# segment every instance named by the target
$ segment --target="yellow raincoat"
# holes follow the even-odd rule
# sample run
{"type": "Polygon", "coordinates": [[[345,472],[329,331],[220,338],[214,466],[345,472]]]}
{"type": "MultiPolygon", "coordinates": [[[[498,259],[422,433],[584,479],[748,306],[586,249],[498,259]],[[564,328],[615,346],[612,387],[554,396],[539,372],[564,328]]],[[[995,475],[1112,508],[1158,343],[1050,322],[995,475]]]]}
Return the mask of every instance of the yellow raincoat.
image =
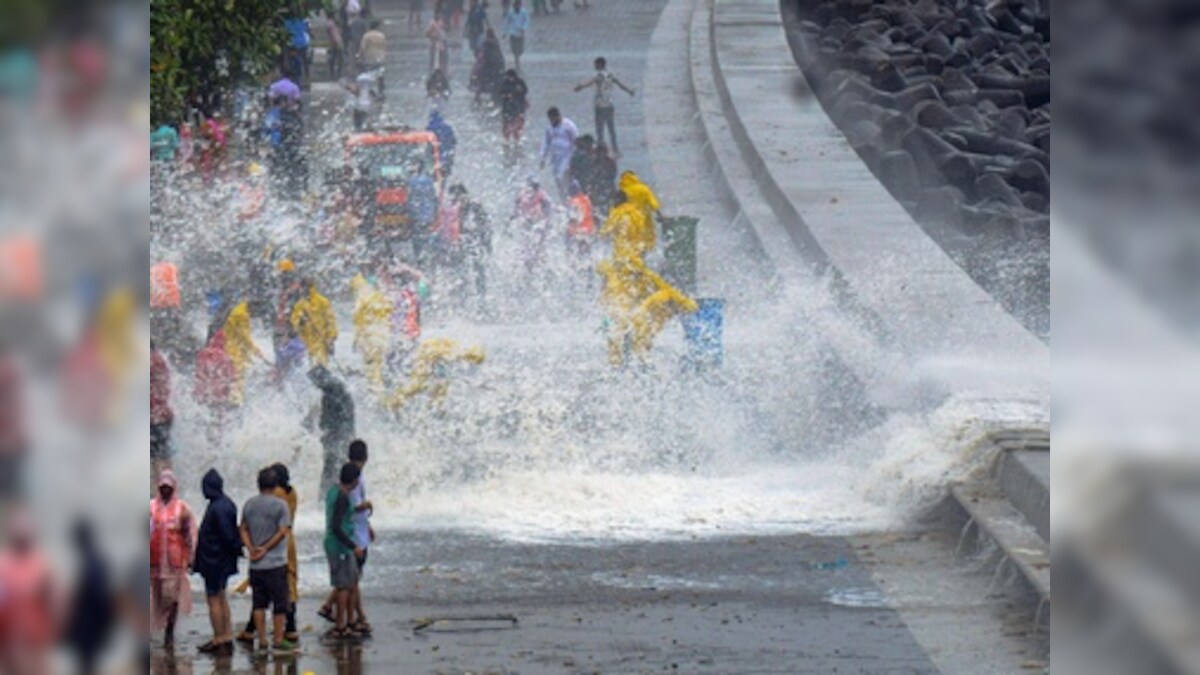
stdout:
{"type": "Polygon", "coordinates": [[[244,403],[245,377],[251,356],[266,357],[253,340],[251,332],[251,319],[247,301],[241,301],[230,311],[223,328],[226,338],[225,350],[235,367],[235,379],[230,394],[230,403],[240,406],[244,403]]]}
{"type": "Polygon", "coordinates": [[[382,394],[384,387],[383,372],[391,342],[390,337],[391,315],[394,307],[383,294],[376,289],[360,274],[351,279],[351,287],[355,295],[355,306],[353,316],[355,331],[354,346],[363,358],[368,381],[373,389],[382,394]]]}
{"type": "Polygon", "coordinates": [[[698,310],[697,304],[646,266],[639,257],[602,261],[597,269],[605,281],[602,300],[609,312],[610,320],[608,346],[610,363],[615,366],[625,365],[627,344],[630,353],[642,358],[651,350],[655,338],[669,320],[681,313],[692,313],[698,310]]]}
{"type": "Polygon", "coordinates": [[[328,366],[331,352],[338,335],[337,323],[330,301],[311,287],[307,296],[295,303],[289,321],[305,345],[313,365],[328,366]]]}
{"type": "Polygon", "coordinates": [[[660,209],[659,200],[651,188],[646,184],[633,171],[626,171],[620,176],[619,187],[626,195],[630,203],[642,211],[648,228],[639,233],[645,246],[644,251],[648,252],[654,249],[658,243],[654,226],[654,216],[660,209]]]}
{"type": "Polygon", "coordinates": [[[601,235],[613,239],[613,257],[617,260],[640,258],[653,248],[655,239],[653,223],[646,217],[642,209],[631,202],[626,202],[612,208],[601,231],[601,235]]]}
{"type": "Polygon", "coordinates": [[[450,383],[446,371],[449,366],[455,363],[478,365],[485,361],[485,353],[481,346],[460,349],[454,341],[442,337],[423,341],[419,346],[416,353],[409,382],[395,391],[388,401],[389,406],[395,409],[401,408],[410,400],[426,392],[432,402],[439,403],[447,396],[450,383]]]}

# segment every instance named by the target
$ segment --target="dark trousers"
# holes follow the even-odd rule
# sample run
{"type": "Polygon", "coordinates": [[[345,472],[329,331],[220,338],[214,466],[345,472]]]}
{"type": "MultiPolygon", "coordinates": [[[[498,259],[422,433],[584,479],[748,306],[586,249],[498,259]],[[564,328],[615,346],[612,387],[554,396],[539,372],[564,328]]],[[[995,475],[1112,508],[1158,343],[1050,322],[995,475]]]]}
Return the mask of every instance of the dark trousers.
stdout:
{"type": "Polygon", "coordinates": [[[615,153],[619,148],[615,128],[615,107],[594,107],[595,119],[595,134],[597,143],[603,143],[604,139],[604,129],[607,128],[611,142],[609,146],[615,153]]]}

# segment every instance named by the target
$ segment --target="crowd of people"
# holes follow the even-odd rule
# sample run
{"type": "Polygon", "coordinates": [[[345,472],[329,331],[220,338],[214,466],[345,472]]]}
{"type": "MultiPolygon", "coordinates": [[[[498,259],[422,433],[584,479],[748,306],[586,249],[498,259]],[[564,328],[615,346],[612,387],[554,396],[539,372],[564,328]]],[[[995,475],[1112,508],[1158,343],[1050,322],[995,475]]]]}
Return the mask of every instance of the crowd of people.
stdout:
{"type": "MultiPolygon", "coordinates": [[[[474,57],[469,86],[478,104],[496,114],[506,152],[519,162],[531,92],[520,69],[532,16],[521,0],[505,1],[499,31],[491,27],[486,0],[438,1],[424,35],[429,42],[429,93],[433,106],[426,129],[439,141],[437,166],[410,159],[395,179],[404,192],[405,241],[373,223],[379,195],[371,167],[350,167],[342,179],[327,181],[314,245],[321,256],[346,262],[335,275],[308,270],[279,250],[267,249],[245,285],[211,289],[206,338],[190,338],[177,264],[163,259],[151,267],[151,454],[155,495],[151,507],[151,570],[155,624],[171,646],[178,615],[189,610],[189,572],[203,577],[213,637],[199,649],[212,654],[229,653],[238,640],[289,654],[296,649],[298,593],[294,526],[299,493],[289,468],[280,462],[260,469],[256,479],[258,493],[239,509],[225,495],[224,479],[214,466],[196,479],[209,503],[201,519],[182,501],[173,465],[173,371],[191,377],[191,396],[205,415],[208,442],[221,449],[254,395],[319,396],[319,408],[310,416],[320,433],[321,471],[312,479],[325,515],[324,543],[331,591],[318,612],[333,623],[326,638],[356,640],[372,633],[358,586],[375,533],[368,522],[374,508],[365,493],[366,443],[357,438],[356,406],[366,404],[398,412],[420,397],[440,405],[456,367],[472,368],[485,361],[482,347],[465,348],[448,339],[422,339],[422,313],[432,279],[485,301],[493,219],[462,182],[448,184],[459,160],[459,136],[442,103],[449,94],[449,34],[459,28],[474,57]],[[225,593],[244,556],[254,611],[243,630],[236,632],[225,593]],[[340,321],[350,315],[357,372],[339,362],[340,321]],[[255,325],[272,336],[269,349],[255,340],[255,325]],[[352,299],[342,313],[334,303],[348,294],[352,299]],[[435,186],[448,183],[444,196],[435,186]]],[[[592,89],[595,134],[585,133],[557,106],[548,107],[536,161],[554,183],[545,187],[536,173],[516,185],[508,231],[518,239],[523,268],[531,275],[546,267],[548,248],[557,238],[587,277],[600,279],[610,362],[618,368],[645,358],[662,327],[677,314],[696,311],[696,303],[653,271],[645,259],[658,248],[659,197],[632,171],[619,172],[614,92],[636,95],[597,57],[592,75],[574,87],[575,92],[592,89]]],[[[387,39],[366,3],[344,0],[337,15],[326,17],[330,75],[344,78],[356,129],[367,128],[383,97],[387,39]]],[[[304,87],[294,79],[307,74],[307,35],[293,40],[278,78],[268,87],[267,102],[279,119],[263,127],[278,131],[278,143],[300,145],[304,87]]],[[[276,150],[272,175],[302,161],[297,152],[276,150]]],[[[409,27],[421,26],[423,3],[412,2],[409,27]]],[[[560,3],[535,2],[533,15],[559,10],[560,3]]],[[[247,219],[261,212],[261,200],[245,198],[247,219]]],[[[171,143],[152,146],[165,157],[171,143]]],[[[308,27],[295,24],[291,35],[306,33],[308,27]]]]}
{"type": "MultiPolygon", "coordinates": [[[[191,574],[201,577],[213,637],[196,648],[203,654],[231,655],[236,641],[285,655],[296,652],[300,637],[297,620],[299,577],[294,525],[300,498],[285,464],[277,463],[259,470],[256,477],[257,492],[239,508],[225,493],[223,477],[216,468],[209,469],[201,480],[202,493],[208,503],[201,518],[179,495],[178,480],[171,469],[162,469],[156,475],[156,494],[150,505],[150,604],[154,630],[163,632],[164,649],[173,650],[179,616],[192,612],[191,574]],[[251,612],[243,629],[236,634],[228,598],[229,580],[238,574],[241,558],[246,558],[247,580],[236,590],[251,592],[251,612]]],[[[367,443],[357,438],[342,446],[343,455],[332,483],[318,494],[325,514],[324,545],[332,591],[316,613],[333,624],[323,637],[334,640],[357,640],[372,634],[359,585],[376,532],[369,523],[375,507],[366,495],[365,469],[369,455],[367,443]]]]}

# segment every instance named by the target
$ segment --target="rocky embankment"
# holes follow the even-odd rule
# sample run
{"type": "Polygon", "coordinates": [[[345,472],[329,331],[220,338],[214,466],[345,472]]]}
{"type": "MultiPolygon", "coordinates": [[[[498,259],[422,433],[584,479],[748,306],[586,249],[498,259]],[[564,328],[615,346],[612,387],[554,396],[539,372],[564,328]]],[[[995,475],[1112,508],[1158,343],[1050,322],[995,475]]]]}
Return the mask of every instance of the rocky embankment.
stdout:
{"type": "Polygon", "coordinates": [[[1048,0],[781,0],[793,54],[828,113],[885,186],[972,276],[1040,335],[1048,335],[1048,256],[1050,181],[1050,29],[1048,0]]]}

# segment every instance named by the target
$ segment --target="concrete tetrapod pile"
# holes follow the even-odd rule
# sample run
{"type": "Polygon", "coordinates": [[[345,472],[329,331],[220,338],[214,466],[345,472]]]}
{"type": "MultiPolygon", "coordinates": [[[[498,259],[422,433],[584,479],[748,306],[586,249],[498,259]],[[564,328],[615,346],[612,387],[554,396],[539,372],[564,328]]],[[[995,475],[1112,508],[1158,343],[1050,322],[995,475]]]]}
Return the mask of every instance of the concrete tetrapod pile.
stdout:
{"type": "MultiPolygon", "coordinates": [[[[961,242],[985,234],[988,244],[964,245],[956,258],[967,267],[994,267],[997,245],[1048,240],[1050,188],[1050,83],[1049,4],[1043,0],[845,0],[781,0],[793,53],[829,114],[885,186],[924,227],[936,226],[961,242]]],[[[1040,304],[1049,286],[1037,283],[1042,265],[1026,271],[1035,289],[1024,288],[1022,300],[1007,299],[1009,304],[1040,304]]],[[[1011,290],[988,288],[995,295],[1013,294],[1011,290]]]]}

